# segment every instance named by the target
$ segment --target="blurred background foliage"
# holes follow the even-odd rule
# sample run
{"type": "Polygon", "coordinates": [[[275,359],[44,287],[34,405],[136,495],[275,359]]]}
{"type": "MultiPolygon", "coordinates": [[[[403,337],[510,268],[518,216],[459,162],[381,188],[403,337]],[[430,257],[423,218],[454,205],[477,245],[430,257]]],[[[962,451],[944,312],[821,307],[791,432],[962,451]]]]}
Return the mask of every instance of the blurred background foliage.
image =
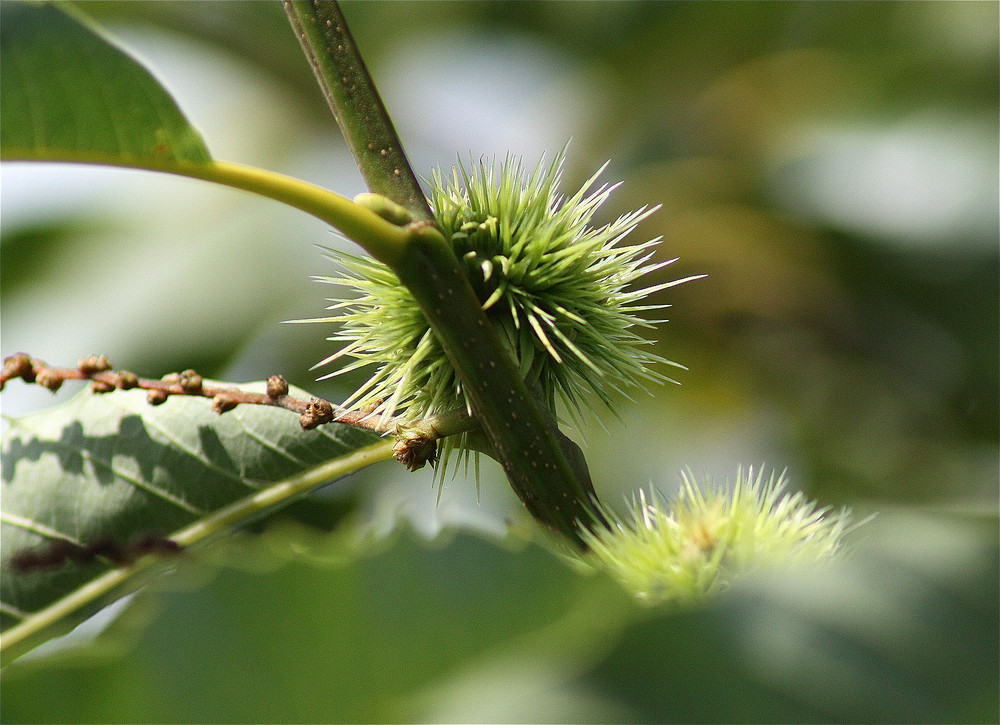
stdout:
{"type": "MultiPolygon", "coordinates": [[[[571,190],[608,158],[607,181],[625,180],[604,211],[607,220],[641,205],[663,204],[635,236],[664,238],[662,280],[702,273],[708,278],[661,293],[672,320],[655,333],[658,352],[689,367],[670,385],[628,404],[633,415],[579,431],[601,498],[614,505],[641,485],[673,491],[685,466],[723,481],[748,463],[788,469],[792,482],[822,502],[877,516],[853,535],[850,558],[827,571],[760,574],[703,610],[639,610],[600,577],[581,577],[537,545],[515,544],[530,527],[495,466],[484,464],[479,496],[470,475],[447,480],[439,505],[429,472],[410,476],[387,464],[329,488],[256,533],[196,554],[147,591],[88,648],[51,647],[5,672],[3,718],[14,721],[997,721],[997,540],[1000,245],[998,238],[998,5],[992,2],[798,3],[591,2],[349,3],[344,9],[418,174],[469,158],[552,155],[570,138],[565,188],[571,190]],[[381,540],[357,553],[359,535],[381,540]]],[[[2,170],[2,354],[24,350],[58,365],[101,351],[118,366],[154,375],[188,367],[225,380],[261,379],[277,371],[316,394],[344,398],[358,378],[317,383],[308,367],[331,352],[322,329],[277,323],[320,314],[328,291],[308,279],[329,269],[316,244],[344,245],[320,223],[269,202],[187,180],[98,168],[6,164],[2,170]]],[[[288,172],[350,196],[364,189],[277,3],[88,2],[81,5],[155,71],[217,156],[288,172]]],[[[3,393],[5,415],[51,405],[49,393],[13,384],[3,393]]]]}

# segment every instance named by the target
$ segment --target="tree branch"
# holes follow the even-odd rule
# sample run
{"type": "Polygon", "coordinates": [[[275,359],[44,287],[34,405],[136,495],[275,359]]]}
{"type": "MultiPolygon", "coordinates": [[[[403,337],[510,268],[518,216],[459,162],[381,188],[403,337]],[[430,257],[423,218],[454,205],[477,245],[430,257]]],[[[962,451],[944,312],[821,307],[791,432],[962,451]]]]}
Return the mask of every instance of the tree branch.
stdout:
{"type": "Polygon", "coordinates": [[[265,394],[245,391],[233,386],[220,386],[205,382],[201,375],[192,370],[167,375],[159,380],[140,378],[130,371],[113,371],[110,363],[104,355],[87,357],[81,360],[76,368],[56,368],[25,353],[18,353],[5,359],[0,374],[0,391],[9,380],[20,378],[28,383],[38,384],[54,392],[67,380],[89,380],[94,393],[106,393],[116,390],[140,389],[148,391],[147,400],[151,405],[161,405],[171,396],[197,396],[211,399],[213,411],[222,414],[242,404],[274,406],[298,414],[302,430],[309,430],[323,424],[338,423],[397,438],[392,454],[411,471],[419,470],[427,463],[435,464],[437,454],[437,439],[472,430],[478,424],[464,410],[406,424],[394,419],[383,422],[380,416],[374,416],[362,411],[341,408],[322,398],[312,397],[307,400],[290,395],[287,381],[280,375],[269,376],[265,394]]]}
{"type": "Polygon", "coordinates": [[[386,197],[405,208],[415,220],[433,221],[433,217],[417,179],[407,159],[395,129],[379,94],[349,31],[338,4],[327,0],[284,0],[284,9],[344,137],[357,161],[364,180],[371,191],[386,197]]]}

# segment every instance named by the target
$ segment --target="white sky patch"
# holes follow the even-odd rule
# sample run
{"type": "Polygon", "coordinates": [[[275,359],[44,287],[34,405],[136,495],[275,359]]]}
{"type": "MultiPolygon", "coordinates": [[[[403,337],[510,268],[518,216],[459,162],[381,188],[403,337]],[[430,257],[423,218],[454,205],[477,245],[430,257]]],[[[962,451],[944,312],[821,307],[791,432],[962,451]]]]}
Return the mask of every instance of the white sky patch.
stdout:
{"type": "Polygon", "coordinates": [[[996,245],[998,221],[997,193],[1000,176],[996,135],[983,126],[942,116],[922,116],[894,126],[857,125],[808,129],[793,142],[798,154],[778,171],[774,192],[780,205],[802,218],[907,247],[961,246],[972,247],[992,247],[996,245]]]}
{"type": "Polygon", "coordinates": [[[593,115],[600,113],[599,94],[594,92],[593,83],[580,76],[570,60],[524,36],[505,35],[486,42],[480,37],[466,40],[459,34],[447,33],[442,36],[413,38],[409,47],[399,49],[394,56],[397,60],[377,69],[380,90],[388,107],[396,110],[396,123],[412,157],[411,162],[418,174],[426,173],[431,166],[453,162],[455,154],[503,158],[507,151],[534,163],[542,154],[555,154],[571,137],[579,137],[590,126],[593,115]],[[422,58],[418,68],[411,58],[422,58]]]}

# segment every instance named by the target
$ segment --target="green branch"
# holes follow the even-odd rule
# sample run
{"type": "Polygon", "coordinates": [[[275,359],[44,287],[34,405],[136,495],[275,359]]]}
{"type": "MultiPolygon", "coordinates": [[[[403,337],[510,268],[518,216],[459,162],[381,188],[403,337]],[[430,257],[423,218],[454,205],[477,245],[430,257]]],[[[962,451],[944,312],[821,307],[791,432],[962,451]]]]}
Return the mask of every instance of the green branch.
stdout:
{"type": "Polygon", "coordinates": [[[336,2],[301,0],[285,0],[284,8],[344,137],[357,161],[368,188],[404,207],[415,220],[432,221],[432,216],[416,177],[409,164],[393,125],[336,2]]]}

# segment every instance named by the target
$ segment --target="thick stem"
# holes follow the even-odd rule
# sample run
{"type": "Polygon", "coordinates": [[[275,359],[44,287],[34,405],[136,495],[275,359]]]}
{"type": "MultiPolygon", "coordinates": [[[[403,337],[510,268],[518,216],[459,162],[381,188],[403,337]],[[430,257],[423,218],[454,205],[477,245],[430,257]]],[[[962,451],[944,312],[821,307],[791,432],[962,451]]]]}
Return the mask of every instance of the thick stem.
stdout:
{"type": "Polygon", "coordinates": [[[433,220],[432,215],[416,177],[409,164],[390,118],[354,42],[337,2],[326,0],[284,0],[284,8],[344,137],[356,159],[369,190],[388,198],[407,209],[414,220],[433,220]]]}
{"type": "Polygon", "coordinates": [[[583,456],[578,447],[560,432],[554,416],[527,388],[516,365],[491,326],[449,242],[441,235],[421,194],[419,204],[414,197],[421,193],[391,123],[335,0],[285,0],[285,10],[370,188],[409,210],[415,221],[407,227],[410,235],[399,256],[383,260],[412,293],[463,383],[474,413],[517,495],[536,519],[584,548],[579,527],[607,526],[596,504],[596,497],[583,456]]]}
{"type": "Polygon", "coordinates": [[[530,393],[516,366],[480,307],[479,302],[453,251],[435,227],[427,225],[414,229],[414,236],[395,272],[415,297],[460,378],[474,412],[493,449],[493,456],[501,463],[515,492],[536,519],[583,547],[580,529],[607,525],[596,504],[597,499],[582,452],[558,428],[554,415],[530,393]]]}

